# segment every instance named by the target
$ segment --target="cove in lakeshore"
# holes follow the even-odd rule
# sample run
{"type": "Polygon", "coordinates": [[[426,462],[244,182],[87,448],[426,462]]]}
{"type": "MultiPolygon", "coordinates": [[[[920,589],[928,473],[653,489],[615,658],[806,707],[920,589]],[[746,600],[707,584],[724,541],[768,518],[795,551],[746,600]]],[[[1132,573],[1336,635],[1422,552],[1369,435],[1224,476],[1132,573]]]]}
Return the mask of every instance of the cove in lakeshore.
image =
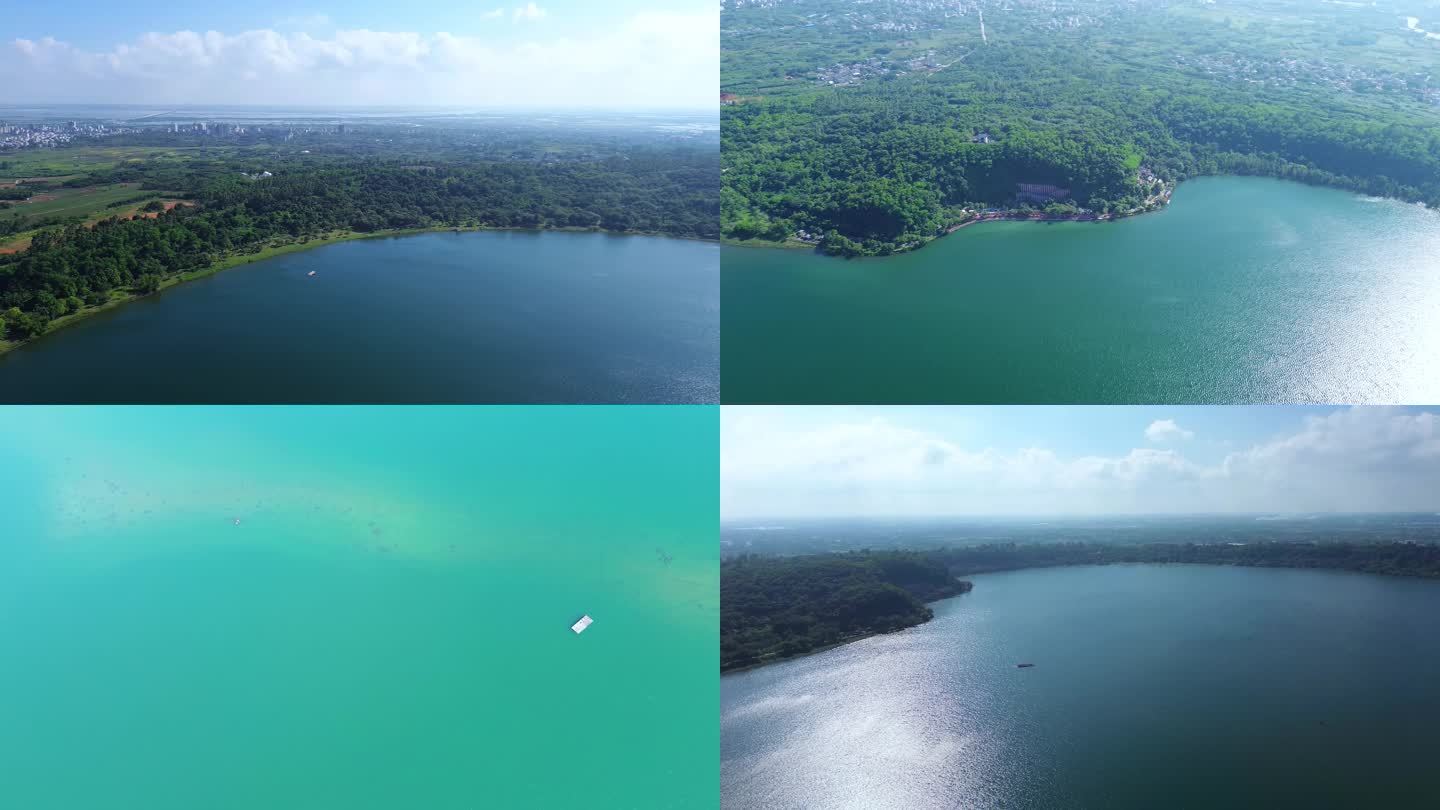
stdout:
{"type": "Polygon", "coordinates": [[[102,403],[439,402],[480,403],[714,403],[719,397],[719,247],[698,241],[594,233],[498,231],[425,234],[339,243],[239,266],[103,312],[0,357],[0,402],[102,403]]]}
{"type": "Polygon", "coordinates": [[[1213,177],[1181,182],[1166,210],[1108,223],[985,223],[966,228],[906,255],[846,261],[803,251],[728,247],[722,248],[723,401],[789,403],[1383,403],[1440,400],[1440,211],[1263,177],[1213,177]]]}
{"type": "Polygon", "coordinates": [[[716,670],[718,666],[717,425],[713,408],[406,408],[151,408],[0,408],[0,654],[0,753],[5,807],[45,810],[80,808],[311,808],[472,810],[485,807],[712,808],[717,802],[716,670]],[[596,621],[579,637],[569,627],[587,612],[596,621]]]}
{"type": "Polygon", "coordinates": [[[1433,623],[1440,610],[1440,582],[1339,572],[1188,566],[1114,566],[1031,570],[974,576],[972,593],[933,604],[936,617],[927,624],[721,679],[721,791],[723,808],[858,808],[886,810],[976,807],[1139,810],[1232,807],[1309,808],[1440,806],[1434,763],[1440,754],[1440,640],[1433,623]]]}

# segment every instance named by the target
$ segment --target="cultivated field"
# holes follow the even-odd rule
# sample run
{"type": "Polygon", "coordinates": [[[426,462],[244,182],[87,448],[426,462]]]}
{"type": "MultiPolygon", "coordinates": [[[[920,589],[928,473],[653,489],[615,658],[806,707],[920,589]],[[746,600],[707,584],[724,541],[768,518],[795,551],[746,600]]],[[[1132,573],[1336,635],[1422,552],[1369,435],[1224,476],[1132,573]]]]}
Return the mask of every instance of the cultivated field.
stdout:
{"type": "Polygon", "coordinates": [[[218,150],[195,147],[141,147],[119,146],[115,147],[86,147],[49,150],[32,150],[0,155],[0,182],[11,183],[20,178],[62,180],[92,172],[114,168],[123,164],[152,161],[181,163],[205,153],[214,153],[218,150]]]}

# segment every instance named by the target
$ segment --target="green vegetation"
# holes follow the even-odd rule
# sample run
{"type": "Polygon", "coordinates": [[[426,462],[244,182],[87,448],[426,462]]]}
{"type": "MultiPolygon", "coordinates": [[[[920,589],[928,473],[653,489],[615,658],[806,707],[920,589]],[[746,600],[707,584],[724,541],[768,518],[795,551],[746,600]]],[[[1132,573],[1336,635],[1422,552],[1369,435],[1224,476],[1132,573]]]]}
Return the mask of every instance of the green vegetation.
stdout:
{"type": "Polygon", "coordinates": [[[1369,543],[1262,542],[1241,544],[1154,543],[1138,544],[1083,543],[999,544],[944,548],[925,551],[864,551],[786,557],[743,555],[721,561],[721,671],[780,660],[877,633],[901,629],[928,621],[934,613],[922,604],[969,591],[972,584],[957,578],[983,573],[1043,567],[1121,564],[1191,564],[1346,570],[1376,574],[1440,579],[1440,545],[1397,542],[1369,543]]]}
{"type": "Polygon", "coordinates": [[[437,228],[570,228],[659,234],[700,239],[718,239],[717,160],[712,145],[623,144],[555,159],[502,161],[459,158],[444,163],[436,153],[452,151],[448,141],[421,153],[386,151],[372,147],[317,156],[268,147],[159,152],[154,159],[125,157],[118,163],[93,160],[97,151],[123,151],[86,148],[72,161],[60,149],[45,154],[45,168],[57,173],[88,166],[50,201],[23,203],[0,213],[0,236],[19,234],[0,255],[0,351],[92,311],[222,267],[341,238],[437,228]],[[186,196],[188,204],[165,211],[162,197],[186,196]],[[54,222],[58,217],[66,224],[33,229],[34,221],[54,222]],[[273,175],[252,180],[263,168],[273,175]]]}
{"type": "Polygon", "coordinates": [[[1346,570],[1385,575],[1440,578],[1440,545],[1397,542],[1367,543],[1260,542],[1239,544],[1158,543],[1138,544],[1072,543],[1021,545],[1004,544],[949,548],[926,552],[929,558],[957,575],[1040,567],[1134,563],[1164,564],[1168,563],[1346,570]]]}
{"type": "Polygon", "coordinates": [[[727,239],[780,241],[796,234],[839,255],[879,255],[918,246],[951,228],[997,208],[1012,216],[1107,219],[1164,206],[1173,183],[1192,176],[1225,173],[1275,176],[1440,206],[1440,80],[1440,41],[1404,29],[1402,9],[1286,0],[1186,0],[1160,5],[1101,0],[1028,3],[826,0],[775,0],[725,8],[722,18],[722,89],[730,95],[722,116],[722,231],[727,239]]]}
{"type": "Polygon", "coordinates": [[[950,576],[944,567],[918,554],[902,552],[854,552],[846,554],[783,558],[739,557],[721,563],[721,671],[769,662],[806,653],[873,634],[894,631],[928,621],[934,614],[924,603],[965,593],[971,586],[950,576]]]}
{"type": "Polygon", "coordinates": [[[29,226],[46,222],[59,222],[71,217],[87,217],[120,203],[136,201],[138,184],[132,183],[115,184],[36,191],[32,201],[12,209],[15,213],[11,218],[17,231],[29,226]]]}

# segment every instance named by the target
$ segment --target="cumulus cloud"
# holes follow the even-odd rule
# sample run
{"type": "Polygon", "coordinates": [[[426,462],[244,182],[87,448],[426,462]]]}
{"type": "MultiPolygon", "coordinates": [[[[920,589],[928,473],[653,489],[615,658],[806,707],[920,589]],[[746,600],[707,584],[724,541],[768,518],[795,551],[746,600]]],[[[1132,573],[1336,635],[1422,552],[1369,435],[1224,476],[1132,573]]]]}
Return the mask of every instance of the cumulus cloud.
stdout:
{"type": "MultiPolygon", "coordinates": [[[[1343,410],[1305,421],[1295,431],[1203,463],[1173,448],[1138,447],[1109,455],[1063,456],[1043,446],[1004,450],[964,446],[935,433],[899,424],[888,418],[847,415],[827,419],[824,410],[803,409],[808,419],[795,418],[800,409],[726,408],[722,418],[722,509],[727,517],[997,514],[1071,514],[1209,512],[1422,511],[1440,509],[1440,418],[1435,413],[1369,408],[1343,410]]],[[[1145,432],[1152,441],[1190,437],[1171,420],[1159,420],[1145,432]]]]}
{"type": "MultiPolygon", "coordinates": [[[[305,30],[256,30],[233,33],[210,31],[151,32],[102,50],[82,49],[50,37],[0,42],[0,102],[106,102],[152,104],[396,104],[708,108],[718,84],[718,13],[701,13],[643,13],[581,36],[499,42],[481,37],[434,33],[340,30],[324,36],[305,30]]],[[[512,9],[512,20],[535,21],[545,16],[544,9],[532,3],[512,9]]]]}
{"type": "Polygon", "coordinates": [[[1193,438],[1194,432],[1180,428],[1173,419],[1155,420],[1146,428],[1145,435],[1149,441],[1158,443],[1176,440],[1187,440],[1193,438]]]}

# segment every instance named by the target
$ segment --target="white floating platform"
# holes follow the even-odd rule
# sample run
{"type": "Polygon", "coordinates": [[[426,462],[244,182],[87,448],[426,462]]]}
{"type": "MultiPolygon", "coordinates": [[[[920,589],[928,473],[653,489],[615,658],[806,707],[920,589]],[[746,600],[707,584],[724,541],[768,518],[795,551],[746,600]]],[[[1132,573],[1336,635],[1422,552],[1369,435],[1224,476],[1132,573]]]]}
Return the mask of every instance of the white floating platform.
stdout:
{"type": "Polygon", "coordinates": [[[585,615],[573,625],[571,628],[574,633],[578,634],[582,632],[593,623],[593,619],[589,615],[585,615]]]}

